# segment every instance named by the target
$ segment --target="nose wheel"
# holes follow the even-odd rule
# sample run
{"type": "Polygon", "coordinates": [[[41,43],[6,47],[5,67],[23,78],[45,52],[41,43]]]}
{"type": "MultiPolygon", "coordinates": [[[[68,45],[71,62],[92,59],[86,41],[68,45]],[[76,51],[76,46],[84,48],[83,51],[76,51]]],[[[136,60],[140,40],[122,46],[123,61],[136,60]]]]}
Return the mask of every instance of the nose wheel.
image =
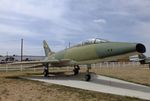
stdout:
{"type": "Polygon", "coordinates": [[[91,75],[90,74],[86,74],[85,77],[85,81],[90,81],[91,79],[91,75]]]}
{"type": "Polygon", "coordinates": [[[89,71],[91,69],[91,65],[87,65],[87,69],[85,77],[85,81],[90,81],[91,79],[91,75],[89,71]]]}

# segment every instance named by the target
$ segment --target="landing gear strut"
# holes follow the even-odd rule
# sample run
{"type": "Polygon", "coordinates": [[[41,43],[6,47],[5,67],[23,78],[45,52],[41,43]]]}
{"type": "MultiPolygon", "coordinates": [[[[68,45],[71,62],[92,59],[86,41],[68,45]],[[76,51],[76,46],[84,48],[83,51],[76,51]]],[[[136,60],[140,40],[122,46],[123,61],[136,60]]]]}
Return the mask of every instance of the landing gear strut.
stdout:
{"type": "Polygon", "coordinates": [[[91,76],[89,70],[91,69],[91,65],[87,65],[87,69],[85,77],[85,81],[90,81],[91,80],[91,76]]]}
{"type": "Polygon", "coordinates": [[[44,77],[48,77],[49,71],[49,64],[45,64],[44,67],[44,73],[43,71],[44,77]]]}
{"type": "Polygon", "coordinates": [[[80,65],[75,65],[73,70],[74,74],[75,75],[79,74],[80,67],[78,66],[80,65]]]}

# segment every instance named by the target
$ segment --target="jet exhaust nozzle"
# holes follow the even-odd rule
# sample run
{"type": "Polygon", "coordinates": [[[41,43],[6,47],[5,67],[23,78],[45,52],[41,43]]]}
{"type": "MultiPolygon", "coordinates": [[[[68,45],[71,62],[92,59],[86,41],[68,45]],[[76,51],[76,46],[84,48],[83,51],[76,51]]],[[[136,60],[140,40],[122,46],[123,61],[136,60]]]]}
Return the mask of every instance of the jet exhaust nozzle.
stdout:
{"type": "Polygon", "coordinates": [[[145,53],[146,51],[146,49],[144,45],[140,43],[139,42],[136,46],[136,48],[137,52],[141,53],[145,53]]]}

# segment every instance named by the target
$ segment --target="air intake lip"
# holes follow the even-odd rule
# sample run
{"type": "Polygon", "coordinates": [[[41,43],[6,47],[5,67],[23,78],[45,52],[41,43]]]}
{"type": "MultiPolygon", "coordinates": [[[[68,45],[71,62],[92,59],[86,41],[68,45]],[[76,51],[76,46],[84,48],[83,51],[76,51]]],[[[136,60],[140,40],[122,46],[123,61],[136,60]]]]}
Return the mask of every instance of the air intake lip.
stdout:
{"type": "Polygon", "coordinates": [[[136,51],[140,53],[145,53],[146,51],[146,49],[144,45],[140,43],[139,42],[136,46],[136,51]]]}

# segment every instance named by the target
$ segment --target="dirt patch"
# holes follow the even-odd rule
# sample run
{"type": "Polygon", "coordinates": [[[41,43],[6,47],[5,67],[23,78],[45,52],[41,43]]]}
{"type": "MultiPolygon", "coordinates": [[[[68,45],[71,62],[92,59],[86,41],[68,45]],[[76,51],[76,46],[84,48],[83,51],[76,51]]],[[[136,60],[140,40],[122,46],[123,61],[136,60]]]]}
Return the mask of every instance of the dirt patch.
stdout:
{"type": "Polygon", "coordinates": [[[145,101],[139,99],[127,97],[119,96],[108,94],[101,93],[84,90],[77,89],[68,87],[51,84],[27,80],[21,79],[17,77],[20,76],[25,75],[28,73],[24,73],[16,72],[17,73],[11,72],[13,73],[1,73],[0,76],[0,101],[132,101],[145,101]]]}

